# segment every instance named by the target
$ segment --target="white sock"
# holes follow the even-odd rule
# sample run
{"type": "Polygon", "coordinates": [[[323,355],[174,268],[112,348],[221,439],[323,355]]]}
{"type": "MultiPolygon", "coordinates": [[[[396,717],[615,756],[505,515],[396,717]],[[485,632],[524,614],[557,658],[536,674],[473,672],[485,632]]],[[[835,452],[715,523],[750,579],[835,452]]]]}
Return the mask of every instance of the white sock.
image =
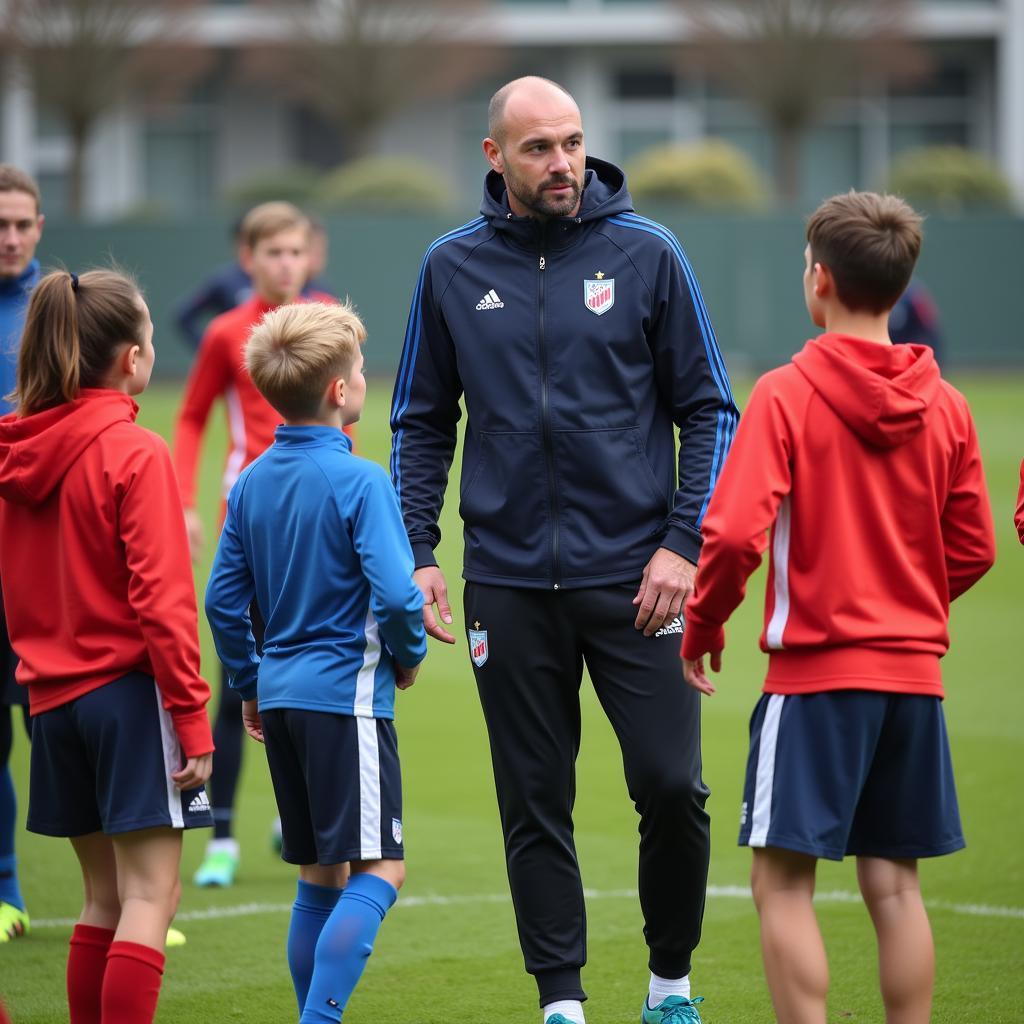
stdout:
{"type": "Polygon", "coordinates": [[[220,852],[226,852],[237,858],[239,857],[240,849],[238,841],[233,838],[227,838],[225,839],[216,839],[208,841],[206,848],[206,855],[210,855],[220,852]]]}
{"type": "Polygon", "coordinates": [[[574,1000],[563,1000],[550,1003],[542,1008],[542,1020],[546,1023],[551,1016],[559,1013],[575,1024],[585,1024],[582,1002],[574,1000]]]}
{"type": "Polygon", "coordinates": [[[689,975],[676,979],[668,979],[662,978],[652,973],[651,977],[648,1000],[648,1007],[652,1009],[656,1007],[670,995],[682,996],[688,999],[691,991],[689,975]]]}

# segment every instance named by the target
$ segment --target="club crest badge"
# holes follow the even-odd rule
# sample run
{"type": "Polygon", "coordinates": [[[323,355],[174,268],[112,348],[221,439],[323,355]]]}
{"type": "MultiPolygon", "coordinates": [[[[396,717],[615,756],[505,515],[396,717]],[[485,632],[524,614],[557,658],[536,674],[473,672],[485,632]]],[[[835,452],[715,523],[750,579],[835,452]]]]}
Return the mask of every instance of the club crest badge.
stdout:
{"type": "Polygon", "coordinates": [[[403,829],[401,820],[392,817],[392,835],[395,842],[401,845],[403,834],[403,829]]]}
{"type": "Polygon", "coordinates": [[[471,657],[472,661],[477,667],[481,667],[487,662],[489,654],[487,630],[475,630],[471,629],[468,633],[469,639],[471,657]]]}
{"type": "Polygon", "coordinates": [[[586,308],[596,315],[601,316],[613,307],[615,300],[615,283],[614,278],[605,279],[602,274],[598,279],[584,279],[584,301],[586,308]]]}

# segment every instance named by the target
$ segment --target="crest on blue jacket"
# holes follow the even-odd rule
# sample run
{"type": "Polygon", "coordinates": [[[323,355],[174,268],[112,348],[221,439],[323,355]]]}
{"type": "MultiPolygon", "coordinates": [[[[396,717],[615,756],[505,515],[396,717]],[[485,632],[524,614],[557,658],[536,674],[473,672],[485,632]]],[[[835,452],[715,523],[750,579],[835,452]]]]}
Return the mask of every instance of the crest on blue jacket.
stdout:
{"type": "Polygon", "coordinates": [[[614,278],[602,279],[584,279],[584,303],[589,310],[599,316],[611,309],[615,301],[615,283],[614,278]]]}
{"type": "Polygon", "coordinates": [[[468,630],[471,658],[474,664],[478,667],[482,667],[488,659],[489,654],[487,630],[468,630]]]}

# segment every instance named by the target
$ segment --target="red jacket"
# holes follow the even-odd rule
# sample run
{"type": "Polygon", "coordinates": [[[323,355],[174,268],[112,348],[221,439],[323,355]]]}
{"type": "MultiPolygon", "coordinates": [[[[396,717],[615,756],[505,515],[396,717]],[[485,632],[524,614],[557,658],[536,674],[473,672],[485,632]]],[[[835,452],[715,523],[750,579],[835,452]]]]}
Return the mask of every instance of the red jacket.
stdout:
{"type": "Polygon", "coordinates": [[[196,599],[184,523],[173,467],[164,440],[133,423],[139,408],[129,396],[113,390],[85,389],[78,399],[24,418],[11,414],[0,419],[0,546],[0,574],[11,644],[20,659],[17,681],[28,685],[31,711],[35,715],[68,702],[130,672],[153,674],[187,757],[210,753],[214,748],[205,707],[211,692],[199,673],[196,599]]]}
{"type": "Polygon", "coordinates": [[[993,524],[973,422],[966,400],[940,377],[931,349],[916,345],[885,346],[852,337],[825,334],[807,344],[790,364],[764,375],[755,386],[701,529],[705,537],[693,599],[688,603],[682,654],[690,660],[724,647],[723,624],[742,599],[747,578],[758,565],[772,534],[762,647],[771,657],[765,692],[792,693],[842,689],[863,689],[943,695],[939,659],[948,650],[948,603],[972,586],[994,563],[993,524]]]}
{"type": "Polygon", "coordinates": [[[1020,541],[1024,545],[1024,461],[1022,461],[1020,470],[1021,478],[1020,488],[1019,488],[1017,505],[1015,513],[1015,523],[1020,541]]]}
{"type": "MultiPolygon", "coordinates": [[[[223,395],[226,405],[230,437],[222,493],[225,498],[241,471],[273,443],[275,430],[283,419],[257,389],[245,366],[245,348],[252,330],[265,314],[276,307],[257,295],[211,321],[203,338],[187,382],[176,424],[173,453],[183,504],[190,508],[196,504],[196,475],[202,437],[214,402],[223,395]]],[[[314,301],[337,304],[335,297],[315,293],[299,301],[314,301]]]]}

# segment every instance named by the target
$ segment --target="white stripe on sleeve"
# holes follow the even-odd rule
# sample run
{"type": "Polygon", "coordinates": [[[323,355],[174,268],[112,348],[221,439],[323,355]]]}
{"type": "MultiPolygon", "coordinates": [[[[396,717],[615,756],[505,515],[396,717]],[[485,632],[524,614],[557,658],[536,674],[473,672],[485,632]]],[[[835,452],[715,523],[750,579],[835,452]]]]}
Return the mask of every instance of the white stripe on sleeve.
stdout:
{"type": "Polygon", "coordinates": [[[791,507],[790,496],[786,495],[783,499],[775,522],[772,549],[772,561],[774,576],[774,602],[773,613],[766,630],[766,641],[769,649],[778,650],[783,649],[783,633],[787,624],[790,608],[790,598],[788,570],[791,528],[791,507]]]}
{"type": "Polygon", "coordinates": [[[373,717],[374,706],[375,674],[381,658],[381,645],[378,624],[373,614],[372,609],[368,609],[364,624],[365,646],[362,665],[357,675],[353,705],[353,715],[363,717],[373,717]]]}

